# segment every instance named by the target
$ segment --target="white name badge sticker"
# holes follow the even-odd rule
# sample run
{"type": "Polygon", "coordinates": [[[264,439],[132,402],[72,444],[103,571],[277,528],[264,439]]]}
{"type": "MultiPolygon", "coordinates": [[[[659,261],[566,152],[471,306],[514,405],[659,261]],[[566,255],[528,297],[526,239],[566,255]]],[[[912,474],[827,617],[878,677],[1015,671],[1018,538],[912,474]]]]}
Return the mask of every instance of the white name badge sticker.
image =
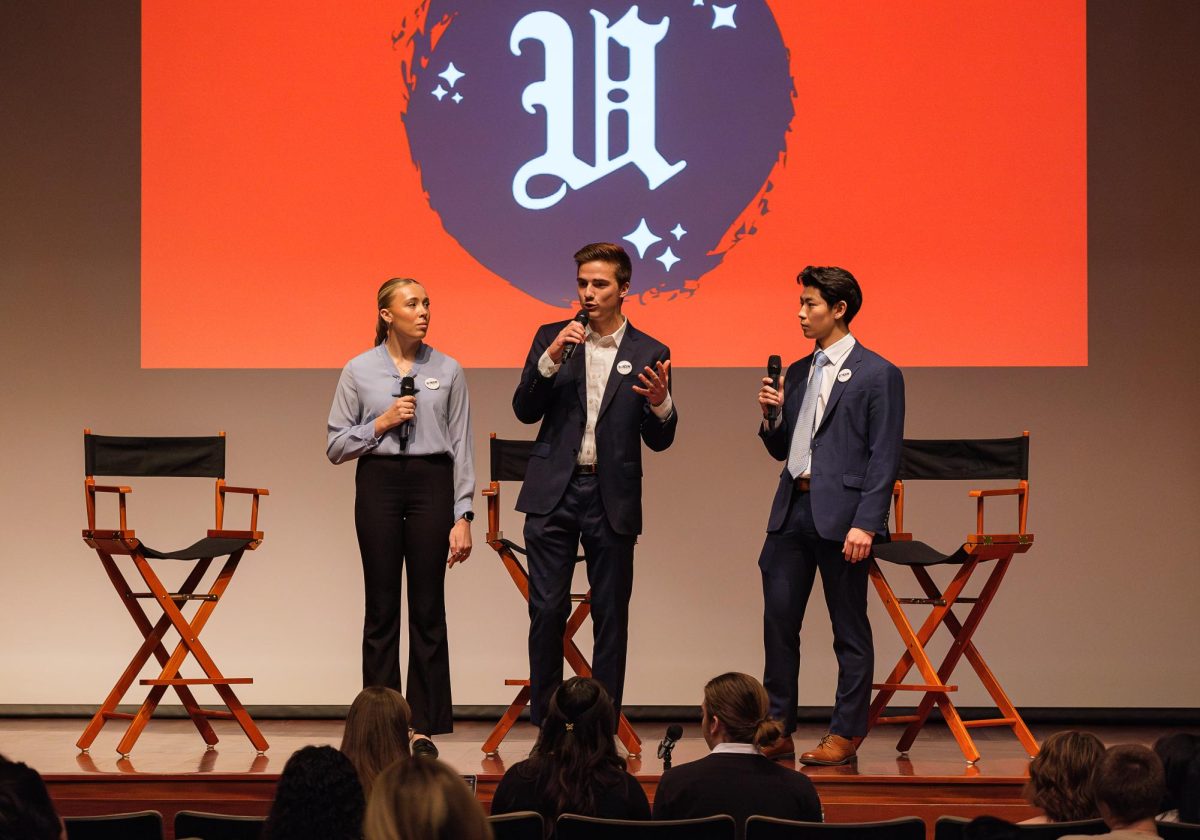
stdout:
{"type": "Polygon", "coordinates": [[[629,374],[632,370],[632,365],[628,360],[623,360],[617,363],[616,369],[620,375],[624,375],[629,374]]]}
{"type": "Polygon", "coordinates": [[[842,369],[837,375],[837,380],[840,382],[846,382],[850,380],[852,376],[852,371],[849,369],[842,369]]]}
{"type": "Polygon", "coordinates": [[[440,387],[440,383],[438,379],[430,377],[424,380],[424,385],[426,389],[431,390],[438,390],[440,387]]]}

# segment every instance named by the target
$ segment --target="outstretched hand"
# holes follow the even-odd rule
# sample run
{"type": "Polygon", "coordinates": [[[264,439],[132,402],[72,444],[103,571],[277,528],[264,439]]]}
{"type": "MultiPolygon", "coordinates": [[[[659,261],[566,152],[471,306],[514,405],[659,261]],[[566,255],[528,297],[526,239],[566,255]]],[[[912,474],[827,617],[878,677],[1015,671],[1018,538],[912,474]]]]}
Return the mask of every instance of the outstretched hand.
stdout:
{"type": "Polygon", "coordinates": [[[667,397],[669,386],[671,360],[669,360],[657,362],[654,369],[646,365],[643,373],[638,373],[638,379],[643,384],[631,386],[634,392],[646,398],[651,406],[660,406],[667,397]]]}

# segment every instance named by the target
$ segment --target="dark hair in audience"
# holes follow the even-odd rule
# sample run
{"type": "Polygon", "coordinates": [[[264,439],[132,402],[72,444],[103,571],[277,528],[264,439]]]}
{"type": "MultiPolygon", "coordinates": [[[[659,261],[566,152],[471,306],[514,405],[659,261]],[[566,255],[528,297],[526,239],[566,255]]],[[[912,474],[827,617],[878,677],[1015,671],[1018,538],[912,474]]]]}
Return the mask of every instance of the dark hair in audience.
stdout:
{"type": "Polygon", "coordinates": [[[263,835],[264,840],[359,840],[362,835],[362,825],[365,806],[361,787],[354,766],[346,756],[331,746],[305,746],[290,757],[283,769],[263,835]]]}
{"type": "Polygon", "coordinates": [[[769,716],[769,700],[766,690],[758,680],[744,673],[729,672],[711,679],[704,688],[704,706],[707,718],[716,718],[722,723],[729,738],[736,743],[748,743],[760,747],[775,743],[783,734],[783,725],[769,716]]]}
{"type": "Polygon", "coordinates": [[[862,295],[860,287],[854,276],[848,271],[839,267],[808,266],[797,276],[797,282],[803,286],[817,289],[825,303],[831,307],[840,302],[845,302],[846,306],[844,321],[848,326],[862,306],[862,295]]]}
{"type": "Polygon", "coordinates": [[[1093,779],[1094,796],[1109,827],[1128,825],[1157,816],[1165,793],[1164,773],[1161,761],[1149,748],[1134,743],[1110,747],[1097,766],[1093,779]]]}
{"type": "Polygon", "coordinates": [[[1020,831],[1016,825],[1000,818],[992,816],[980,816],[973,819],[963,827],[962,840],[1017,840],[1020,836],[1020,831]]]}
{"type": "Polygon", "coordinates": [[[615,274],[619,287],[630,283],[632,275],[632,267],[631,260],[626,251],[618,244],[603,242],[586,245],[573,256],[578,268],[588,262],[599,261],[611,264],[616,268],[615,274]]]}
{"type": "Polygon", "coordinates": [[[1106,751],[1102,742],[1092,733],[1070,730],[1054,733],[1044,741],[1039,752],[1029,765],[1029,779],[1024,790],[1024,796],[1031,804],[1042,809],[1051,822],[1061,822],[1094,819],[1099,816],[1092,790],[1092,773],[1106,751]]]}
{"type": "Polygon", "coordinates": [[[363,689],[354,700],[348,713],[340,749],[350,760],[356,769],[365,799],[369,799],[372,783],[383,769],[398,760],[407,760],[411,755],[410,740],[411,710],[404,697],[395,689],[379,686],[372,686],[363,689]]]}
{"type": "Polygon", "coordinates": [[[1154,751],[1163,764],[1166,792],[1164,802],[1160,808],[1162,812],[1177,810],[1179,822],[1200,823],[1200,735],[1185,733],[1175,733],[1160,737],[1154,744],[1154,751]]]}
{"type": "Polygon", "coordinates": [[[0,840],[58,840],[63,836],[63,826],[53,805],[44,782],[37,772],[23,763],[13,762],[0,754],[0,840]]]}
{"type": "Polygon", "coordinates": [[[595,786],[614,786],[621,783],[626,764],[616,751],[614,739],[616,716],[612,702],[600,683],[590,678],[572,677],[563,683],[552,696],[535,745],[524,767],[525,772],[538,778],[546,801],[553,803],[553,814],[543,815],[552,820],[562,813],[596,816],[595,786]]]}
{"type": "Polygon", "coordinates": [[[492,840],[492,831],[482,808],[461,777],[441,761],[433,758],[423,758],[415,761],[399,761],[384,770],[375,781],[364,821],[364,836],[369,840],[492,840]]]}

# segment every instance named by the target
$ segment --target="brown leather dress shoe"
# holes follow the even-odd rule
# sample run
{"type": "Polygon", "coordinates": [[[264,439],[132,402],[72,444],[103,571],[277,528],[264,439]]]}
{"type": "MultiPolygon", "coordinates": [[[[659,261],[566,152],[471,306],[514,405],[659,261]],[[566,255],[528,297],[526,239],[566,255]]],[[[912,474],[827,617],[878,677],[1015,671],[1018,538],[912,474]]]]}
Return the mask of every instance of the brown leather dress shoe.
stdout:
{"type": "Polygon", "coordinates": [[[830,733],[825,735],[815,749],[803,753],[799,759],[802,764],[829,766],[846,764],[856,758],[856,748],[853,740],[830,733]]]}
{"type": "Polygon", "coordinates": [[[760,748],[761,755],[773,760],[781,760],[794,759],[796,752],[795,743],[791,735],[785,735],[780,738],[773,744],[760,748]]]}

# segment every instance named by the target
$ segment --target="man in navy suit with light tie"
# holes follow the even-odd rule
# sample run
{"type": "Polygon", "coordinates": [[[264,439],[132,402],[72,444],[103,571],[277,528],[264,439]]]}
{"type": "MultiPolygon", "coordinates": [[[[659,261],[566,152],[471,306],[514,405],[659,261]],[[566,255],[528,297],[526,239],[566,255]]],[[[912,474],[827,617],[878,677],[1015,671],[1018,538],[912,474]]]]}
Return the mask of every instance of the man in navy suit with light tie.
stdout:
{"type": "Polygon", "coordinates": [[[617,244],[595,243],[576,252],[578,300],[588,319],[545,324],[536,333],[513,399],[514,414],[524,423],[541,423],[515,508],[526,514],[524,532],[529,562],[531,720],[540,725],[552,694],[562,682],[564,633],[570,609],[570,588],[578,547],[582,542],[592,594],[593,676],[606,688],[619,712],[622,700],[628,637],[628,606],[632,591],[634,546],[642,528],[641,493],[641,444],[662,452],[673,443],[678,417],[670,393],[670,351],[665,345],[638,330],[621,314],[622,301],[629,291],[632,267],[627,253],[617,244]]]}
{"type": "Polygon", "coordinates": [[[831,618],[839,673],[830,731],[814,749],[800,755],[803,764],[838,765],[855,759],[857,738],[865,735],[874,661],[871,630],[867,614],[868,562],[873,542],[887,540],[889,507],[901,456],[904,414],[904,383],[899,369],[855,340],[848,326],[862,305],[861,289],[851,273],[838,267],[809,267],[796,278],[802,289],[799,316],[804,337],[815,341],[814,353],[790,365],[778,389],[765,377],[758,398],[764,417],[759,434],[771,456],[787,463],[780,476],[759,561],[764,593],[765,686],[770,697],[770,714],[783,722],[787,736],[763,754],[778,758],[794,757],[799,671],[799,633],[816,572],[820,572],[825,599],[831,618]]]}

